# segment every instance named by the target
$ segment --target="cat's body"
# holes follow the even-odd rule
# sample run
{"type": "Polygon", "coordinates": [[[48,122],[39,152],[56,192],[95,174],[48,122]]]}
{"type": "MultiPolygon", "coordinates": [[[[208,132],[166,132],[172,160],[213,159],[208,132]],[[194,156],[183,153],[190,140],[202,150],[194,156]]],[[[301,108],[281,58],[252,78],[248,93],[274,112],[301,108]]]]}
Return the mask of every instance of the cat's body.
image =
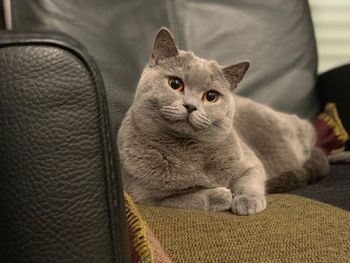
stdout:
{"type": "Polygon", "coordinates": [[[328,170],[328,164],[322,153],[315,149],[315,134],[311,124],[294,116],[278,112],[251,100],[231,95],[249,66],[245,62],[222,69],[216,62],[196,58],[191,52],[177,51],[169,32],[163,29],[158,33],[152,59],[145,69],[138,86],[134,102],[124,119],[118,135],[118,143],[125,189],[138,203],[218,211],[230,209],[235,213],[243,215],[259,212],[266,207],[265,194],[267,186],[271,191],[280,191],[292,188],[305,183],[316,176],[324,176],[328,170]]]}

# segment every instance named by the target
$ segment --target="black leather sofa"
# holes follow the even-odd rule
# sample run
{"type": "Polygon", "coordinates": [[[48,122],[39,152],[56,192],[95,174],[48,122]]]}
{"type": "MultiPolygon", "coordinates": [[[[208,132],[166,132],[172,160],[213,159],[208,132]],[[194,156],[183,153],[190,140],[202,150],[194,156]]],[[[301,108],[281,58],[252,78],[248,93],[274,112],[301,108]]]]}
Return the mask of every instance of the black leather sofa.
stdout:
{"type": "Polygon", "coordinates": [[[4,262],[128,262],[129,255],[122,186],[118,172],[117,153],[115,146],[115,128],[110,122],[103,81],[98,69],[92,59],[80,45],[67,36],[50,34],[10,32],[2,32],[0,42],[0,94],[1,106],[0,115],[1,131],[0,140],[1,158],[0,194],[1,216],[1,251],[4,262]]]}

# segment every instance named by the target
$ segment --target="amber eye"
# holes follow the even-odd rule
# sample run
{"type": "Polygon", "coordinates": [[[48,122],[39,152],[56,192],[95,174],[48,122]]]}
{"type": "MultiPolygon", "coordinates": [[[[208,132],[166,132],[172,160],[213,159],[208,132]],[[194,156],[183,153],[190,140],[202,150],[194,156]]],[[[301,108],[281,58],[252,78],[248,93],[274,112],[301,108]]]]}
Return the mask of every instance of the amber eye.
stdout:
{"type": "Polygon", "coordinates": [[[203,97],[204,97],[205,100],[209,102],[216,102],[218,100],[219,96],[219,94],[215,91],[211,90],[207,92],[206,92],[203,97]]]}
{"type": "Polygon", "coordinates": [[[183,91],[184,87],[184,83],[183,82],[180,78],[174,77],[170,77],[169,80],[169,84],[172,89],[179,91],[183,91]]]}

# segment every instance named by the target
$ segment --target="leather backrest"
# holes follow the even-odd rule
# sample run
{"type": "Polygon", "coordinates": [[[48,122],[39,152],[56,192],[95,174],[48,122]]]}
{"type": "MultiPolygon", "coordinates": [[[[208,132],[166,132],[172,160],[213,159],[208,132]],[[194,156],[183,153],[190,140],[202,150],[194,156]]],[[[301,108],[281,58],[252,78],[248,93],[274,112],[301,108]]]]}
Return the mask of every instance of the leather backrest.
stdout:
{"type": "Polygon", "coordinates": [[[97,61],[106,83],[108,101],[113,119],[118,125],[131,103],[139,76],[150,55],[156,31],[162,26],[168,26],[172,31],[181,49],[190,50],[205,58],[218,60],[222,65],[229,65],[243,59],[251,59],[252,65],[238,90],[238,94],[250,97],[280,110],[297,114],[304,117],[313,117],[319,108],[314,89],[316,75],[317,59],[315,40],[311,18],[307,1],[293,0],[266,0],[262,1],[250,0],[227,1],[223,0],[154,0],[150,1],[128,0],[115,1],[111,0],[40,0],[32,1],[12,0],[13,27],[22,30],[31,30],[42,27],[65,32],[80,41],[97,61]]]}
{"type": "Polygon", "coordinates": [[[117,172],[114,136],[109,123],[103,84],[100,75],[90,57],[71,43],[64,43],[60,38],[43,35],[7,34],[2,34],[0,45],[0,206],[1,213],[0,220],[0,241],[6,262],[76,262],[128,262],[129,255],[123,201],[123,192],[117,172]]]}
{"type": "Polygon", "coordinates": [[[83,0],[42,0],[37,1],[12,1],[13,28],[19,30],[28,30],[32,31],[38,28],[64,32],[76,39],[86,47],[99,66],[105,82],[108,102],[111,115],[118,126],[131,103],[139,76],[145,63],[149,56],[155,32],[163,25],[169,26],[168,18],[165,12],[167,8],[162,0],[143,1],[83,0]]]}
{"type": "Polygon", "coordinates": [[[0,30],[4,30],[5,28],[5,22],[4,15],[4,11],[2,3],[0,3],[0,30]]]}

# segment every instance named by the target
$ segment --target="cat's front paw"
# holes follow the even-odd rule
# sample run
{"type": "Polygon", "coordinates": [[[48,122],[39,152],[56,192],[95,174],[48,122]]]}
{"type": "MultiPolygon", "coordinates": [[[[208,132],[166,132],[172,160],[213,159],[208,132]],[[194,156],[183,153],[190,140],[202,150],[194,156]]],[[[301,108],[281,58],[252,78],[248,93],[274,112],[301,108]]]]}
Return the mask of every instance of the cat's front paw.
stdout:
{"type": "Polygon", "coordinates": [[[231,208],[233,213],[239,215],[251,215],[259,212],[265,209],[266,207],[266,201],[265,196],[261,195],[238,195],[233,197],[231,208]]]}
{"type": "Polygon", "coordinates": [[[232,201],[232,194],[230,190],[224,187],[218,187],[216,188],[210,189],[210,192],[208,196],[209,211],[225,211],[230,209],[232,201]]]}

